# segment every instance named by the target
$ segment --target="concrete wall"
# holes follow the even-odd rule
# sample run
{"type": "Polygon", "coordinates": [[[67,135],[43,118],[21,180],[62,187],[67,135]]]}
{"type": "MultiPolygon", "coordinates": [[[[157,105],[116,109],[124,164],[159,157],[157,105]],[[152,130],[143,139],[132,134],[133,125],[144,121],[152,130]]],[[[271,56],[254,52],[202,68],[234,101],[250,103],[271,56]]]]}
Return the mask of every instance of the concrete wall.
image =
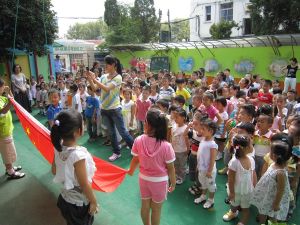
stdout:
{"type": "MultiPolygon", "coordinates": [[[[221,13],[221,4],[233,2],[233,19],[239,26],[243,26],[243,19],[251,17],[247,11],[247,4],[249,4],[249,0],[235,0],[231,1],[225,0],[191,0],[191,18],[198,15],[200,19],[199,28],[198,25],[197,19],[190,20],[190,41],[198,41],[203,38],[207,38],[211,37],[209,30],[211,26],[215,23],[219,23],[221,19],[220,15],[221,13]],[[206,21],[206,6],[211,6],[211,21],[206,21]]],[[[233,27],[231,37],[234,37],[243,35],[243,28],[239,29],[233,27]]]]}

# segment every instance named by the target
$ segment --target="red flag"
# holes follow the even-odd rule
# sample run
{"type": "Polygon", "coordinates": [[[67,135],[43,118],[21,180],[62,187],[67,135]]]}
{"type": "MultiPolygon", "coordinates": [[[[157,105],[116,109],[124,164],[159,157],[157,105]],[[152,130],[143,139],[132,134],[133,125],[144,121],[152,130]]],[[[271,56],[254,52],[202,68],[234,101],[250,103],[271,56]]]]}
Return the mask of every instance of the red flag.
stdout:
{"type": "MultiPolygon", "coordinates": [[[[54,147],[52,144],[49,130],[45,127],[36,119],[21,106],[13,99],[10,99],[15,109],[17,115],[27,135],[31,141],[48,162],[51,164],[53,160],[54,156],[54,147]]],[[[114,165],[106,161],[93,156],[96,166],[97,170],[93,178],[93,182],[92,187],[96,190],[104,192],[113,192],[122,182],[126,176],[127,170],[114,165]]]]}

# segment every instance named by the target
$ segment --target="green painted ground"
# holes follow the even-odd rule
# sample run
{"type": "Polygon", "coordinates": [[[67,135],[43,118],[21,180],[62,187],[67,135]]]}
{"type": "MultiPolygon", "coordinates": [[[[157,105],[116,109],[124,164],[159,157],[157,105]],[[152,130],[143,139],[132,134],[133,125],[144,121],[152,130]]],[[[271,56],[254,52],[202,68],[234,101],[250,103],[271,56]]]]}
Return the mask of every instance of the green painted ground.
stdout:
{"type": "MultiPolygon", "coordinates": [[[[18,121],[15,120],[15,142],[18,154],[18,163],[23,166],[26,176],[23,180],[7,181],[4,172],[4,167],[0,164],[0,225],[61,225],[65,224],[56,206],[56,200],[60,190],[60,187],[52,182],[53,177],[50,172],[50,165],[42,157],[30,142],[26,136],[18,121]]],[[[207,225],[236,224],[237,221],[227,223],[222,221],[223,214],[228,210],[228,206],[224,203],[226,176],[217,176],[218,189],[216,194],[215,205],[214,209],[208,211],[203,209],[201,205],[194,205],[193,201],[194,197],[186,191],[191,183],[187,182],[177,188],[174,193],[170,194],[167,201],[164,204],[161,223],[163,225],[207,225]]],[[[97,192],[96,195],[101,207],[100,213],[96,217],[94,225],[133,225],[142,224],[139,216],[140,205],[138,181],[137,173],[132,177],[127,177],[120,187],[113,193],[108,194],[97,192]]],[[[87,134],[78,143],[87,147],[91,153],[101,158],[107,159],[111,152],[110,148],[101,146],[102,140],[92,144],[87,143],[87,134]]],[[[122,158],[115,163],[124,168],[128,168],[131,159],[129,150],[123,148],[122,153],[122,158]]],[[[298,199],[298,209],[290,223],[300,224],[300,202],[298,199]]],[[[253,209],[250,224],[256,224],[255,219],[255,210],[253,209]]],[[[41,116],[36,116],[38,120],[45,121],[41,116]]],[[[218,168],[222,167],[221,163],[217,163],[218,168]]]]}

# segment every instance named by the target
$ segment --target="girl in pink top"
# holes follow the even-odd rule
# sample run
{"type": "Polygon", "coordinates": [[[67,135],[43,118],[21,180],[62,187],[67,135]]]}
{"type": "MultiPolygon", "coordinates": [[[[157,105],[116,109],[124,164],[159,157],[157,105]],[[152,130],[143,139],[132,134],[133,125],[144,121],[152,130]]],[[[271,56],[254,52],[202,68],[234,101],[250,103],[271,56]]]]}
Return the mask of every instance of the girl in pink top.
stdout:
{"type": "Polygon", "coordinates": [[[128,174],[132,176],[139,163],[140,167],[139,181],[142,203],[141,214],[142,220],[144,225],[158,225],[160,222],[160,217],[162,204],[166,199],[168,190],[170,192],[175,190],[176,181],[174,164],[175,158],[175,154],[171,144],[167,140],[167,117],[157,109],[150,109],[147,113],[144,130],[145,134],[136,138],[132,148],[132,152],[133,157],[128,174]],[[170,185],[167,183],[170,179],[170,185]]]}
{"type": "Polygon", "coordinates": [[[144,122],[146,118],[146,114],[152,103],[151,104],[151,100],[149,100],[149,98],[151,90],[150,86],[144,86],[142,90],[142,92],[141,97],[137,99],[136,104],[136,116],[138,127],[138,131],[141,135],[144,131],[144,122]]]}

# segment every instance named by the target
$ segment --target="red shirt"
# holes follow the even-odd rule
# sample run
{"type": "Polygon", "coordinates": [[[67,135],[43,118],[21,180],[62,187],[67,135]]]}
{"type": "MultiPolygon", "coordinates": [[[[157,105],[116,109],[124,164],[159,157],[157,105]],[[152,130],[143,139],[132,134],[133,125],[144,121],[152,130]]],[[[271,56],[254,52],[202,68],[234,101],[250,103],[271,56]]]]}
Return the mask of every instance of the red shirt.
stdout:
{"type": "Polygon", "coordinates": [[[259,101],[267,104],[272,104],[273,100],[273,96],[272,94],[268,92],[268,93],[259,92],[258,95],[258,97],[259,101]]]}
{"type": "Polygon", "coordinates": [[[137,109],[136,112],[136,118],[138,121],[142,121],[144,122],[146,118],[147,111],[148,111],[151,105],[151,101],[148,99],[145,101],[141,100],[139,97],[136,102],[137,109]]]}

